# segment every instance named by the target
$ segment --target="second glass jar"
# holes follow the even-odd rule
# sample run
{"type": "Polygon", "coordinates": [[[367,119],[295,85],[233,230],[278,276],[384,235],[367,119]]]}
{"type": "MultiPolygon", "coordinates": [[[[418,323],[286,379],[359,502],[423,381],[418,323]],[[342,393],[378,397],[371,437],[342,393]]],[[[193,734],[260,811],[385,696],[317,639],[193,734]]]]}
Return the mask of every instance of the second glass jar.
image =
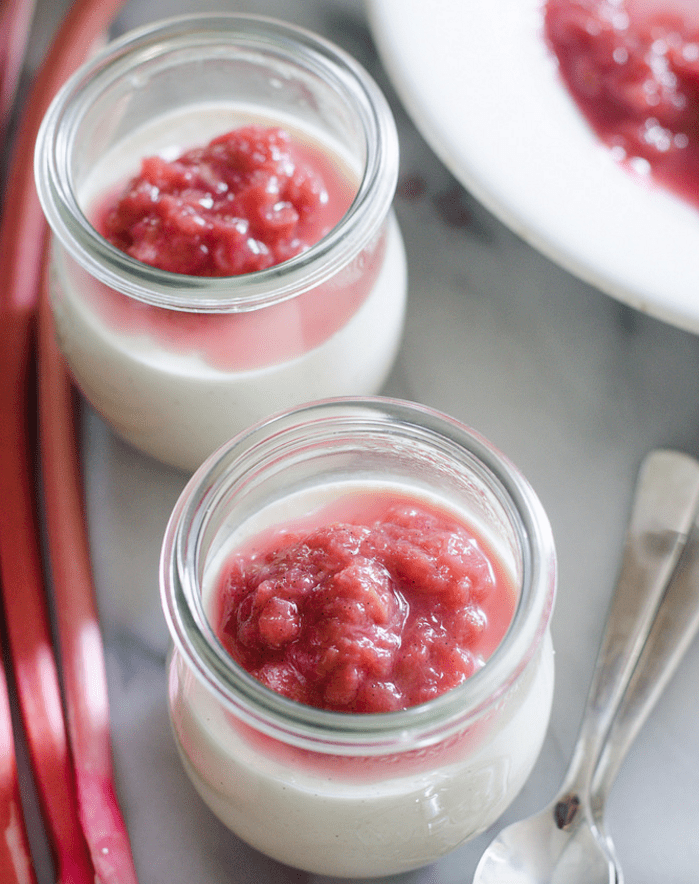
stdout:
{"type": "Polygon", "coordinates": [[[453,419],[423,407],[399,401],[373,398],[319,402],[284,413],[243,433],[209,459],[192,478],[174,509],[164,539],[161,561],[161,596],[175,648],[170,659],[168,700],[176,742],[185,768],[200,795],[227,826],[256,848],[285,863],[322,875],[364,877],[394,874],[431,863],[494,823],[521,789],[538,756],[548,724],[553,692],[553,653],[549,629],[556,584],[555,554],[549,523],[534,492],[519,472],[489,443],[453,419]],[[296,702],[269,689],[236,663],[224,646],[213,623],[221,565],[238,545],[279,525],[290,528],[328,503],[389,490],[452,512],[487,540],[512,578],[517,603],[510,626],[498,647],[477,672],[439,697],[398,711],[364,714],[340,712],[296,702]]]}

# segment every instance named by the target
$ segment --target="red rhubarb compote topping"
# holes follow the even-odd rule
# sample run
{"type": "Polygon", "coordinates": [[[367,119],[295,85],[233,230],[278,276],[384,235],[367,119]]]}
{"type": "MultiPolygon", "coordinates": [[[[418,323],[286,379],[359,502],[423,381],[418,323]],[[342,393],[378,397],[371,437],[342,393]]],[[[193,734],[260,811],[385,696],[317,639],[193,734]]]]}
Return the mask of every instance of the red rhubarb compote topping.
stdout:
{"type": "Polygon", "coordinates": [[[337,507],[316,514],[317,527],[306,530],[274,529],[256,538],[228,560],[218,584],[214,605],[214,625],[223,644],[240,665],[268,687],[300,703],[331,710],[358,713],[397,711],[432,699],[468,679],[496,649],[512,620],[516,594],[512,579],[483,538],[452,515],[423,502],[394,495],[379,498],[356,495],[345,506],[342,520],[325,521],[324,514],[337,515],[337,507]],[[371,512],[371,519],[362,519],[362,510],[371,512]]]}
{"type": "Polygon", "coordinates": [[[140,261],[166,271],[199,276],[228,276],[254,272],[285,261],[315,244],[339,222],[352,201],[353,189],[323,152],[294,141],[283,128],[248,125],[219,136],[205,146],[192,148],[171,162],[157,155],[142,159],[140,174],[133,178],[120,196],[109,198],[98,214],[97,228],[113,245],[140,261]]]}
{"type": "MultiPolygon", "coordinates": [[[[165,271],[207,277],[238,276],[277,265],[312,247],[340,222],[353,202],[357,187],[336,155],[316,143],[306,142],[278,127],[247,125],[215,138],[206,146],[191,148],[172,161],[156,155],[144,158],[138,175],[94,204],[89,214],[97,230],[116,247],[140,261],[165,271]]],[[[214,314],[161,309],[124,296],[107,287],[84,286],[95,307],[114,329],[149,335],[174,352],[196,354],[214,368],[227,371],[251,370],[292,359],[323,343],[349,321],[373,290],[385,253],[385,235],[381,235],[334,277],[297,297],[258,310],[214,314]]]]}
{"type": "Polygon", "coordinates": [[[558,60],[561,75],[574,100],[600,139],[611,148],[623,164],[649,172],[652,179],[699,208],[699,19],[690,27],[686,8],[676,0],[668,0],[667,7],[658,0],[547,0],[545,11],[545,35],[558,60]]]}

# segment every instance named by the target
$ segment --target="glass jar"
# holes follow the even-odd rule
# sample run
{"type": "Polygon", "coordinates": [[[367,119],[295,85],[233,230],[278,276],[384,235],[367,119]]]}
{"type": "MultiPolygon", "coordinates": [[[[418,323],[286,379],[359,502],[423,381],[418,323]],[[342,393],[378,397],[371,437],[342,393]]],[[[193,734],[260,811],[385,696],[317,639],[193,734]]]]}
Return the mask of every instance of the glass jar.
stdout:
{"type": "Polygon", "coordinates": [[[228,827],[257,849],[285,863],[322,875],[360,877],[392,874],[429,864],[488,827],[503,813],[527,779],[541,749],[550,714],[553,688],[553,655],[549,626],[555,592],[555,556],[549,522],[531,487],[511,463],[482,438],[453,419],[424,407],[395,400],[371,398],[328,400],[283,413],[243,433],[212,456],[191,479],[173,511],[163,542],[160,579],[163,608],[174,643],[169,665],[169,707],[175,738],[185,769],[203,799],[228,827]],[[307,706],[274,693],[236,664],[218,639],[209,612],[222,562],[241,538],[277,522],[306,515],[309,501],[330,500],[355,489],[396,489],[451,510],[485,536],[511,574],[518,598],[510,626],[494,653],[472,677],[433,700],[397,712],[350,714],[307,706]]]}
{"type": "Polygon", "coordinates": [[[250,424],[285,407],[323,397],[376,394],[394,362],[402,331],[406,294],[406,263],[402,241],[391,208],[398,170],[398,142],[391,111],[374,81],[349,55],[322,39],[288,24],[253,16],[218,14],[180,17],[139,29],[110,44],[66,83],[46,113],[36,146],[36,180],[41,203],[53,232],[52,303],[58,339],[75,380],[88,400],[126,441],[165,462],[192,471],[217,447],[250,424]],[[351,204],[339,222],[318,243],[281,264],[238,276],[202,277],[163,271],[138,261],[111,245],[93,226],[100,202],[139,171],[141,158],[158,154],[170,157],[248,122],[280,126],[343,173],[351,204]]]}

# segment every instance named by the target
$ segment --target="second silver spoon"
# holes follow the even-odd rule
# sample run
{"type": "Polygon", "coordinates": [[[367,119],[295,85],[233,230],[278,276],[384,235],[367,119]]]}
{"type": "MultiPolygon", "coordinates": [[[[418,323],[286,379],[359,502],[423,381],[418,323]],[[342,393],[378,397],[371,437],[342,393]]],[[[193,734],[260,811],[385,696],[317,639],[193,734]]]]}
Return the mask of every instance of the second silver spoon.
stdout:
{"type": "MultiPolygon", "coordinates": [[[[485,852],[477,868],[473,884],[620,884],[623,878],[613,847],[602,826],[604,801],[626,751],[688,643],[696,621],[685,613],[699,602],[687,592],[687,568],[679,569],[676,578],[670,581],[680,561],[699,506],[699,463],[683,453],[661,450],[648,455],[640,471],[624,549],[623,562],[598,655],[578,738],[559,795],[540,813],[505,828],[485,852]],[[670,621],[678,632],[686,632],[678,654],[668,654],[660,635],[670,621]],[[683,620],[672,616],[675,603],[685,605],[683,620]],[[654,684],[649,687],[638,664],[646,665],[654,684]],[[608,733],[611,737],[610,748],[603,752],[608,733]],[[592,781],[601,757],[600,774],[592,781]]],[[[697,542],[694,536],[689,550],[697,557],[697,542]]]]}

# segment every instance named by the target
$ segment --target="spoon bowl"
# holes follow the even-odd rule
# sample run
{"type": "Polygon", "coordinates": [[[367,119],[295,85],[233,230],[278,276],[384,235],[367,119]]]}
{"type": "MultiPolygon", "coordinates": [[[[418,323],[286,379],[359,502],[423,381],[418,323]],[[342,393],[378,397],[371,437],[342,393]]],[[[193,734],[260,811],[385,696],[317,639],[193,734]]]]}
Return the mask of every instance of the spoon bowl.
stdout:
{"type": "Polygon", "coordinates": [[[508,826],[497,836],[483,856],[477,868],[474,884],[578,884],[622,884],[623,876],[610,840],[598,829],[588,806],[578,809],[572,822],[560,829],[555,819],[560,810],[560,802],[554,801],[542,811],[526,819],[508,826]]]}

